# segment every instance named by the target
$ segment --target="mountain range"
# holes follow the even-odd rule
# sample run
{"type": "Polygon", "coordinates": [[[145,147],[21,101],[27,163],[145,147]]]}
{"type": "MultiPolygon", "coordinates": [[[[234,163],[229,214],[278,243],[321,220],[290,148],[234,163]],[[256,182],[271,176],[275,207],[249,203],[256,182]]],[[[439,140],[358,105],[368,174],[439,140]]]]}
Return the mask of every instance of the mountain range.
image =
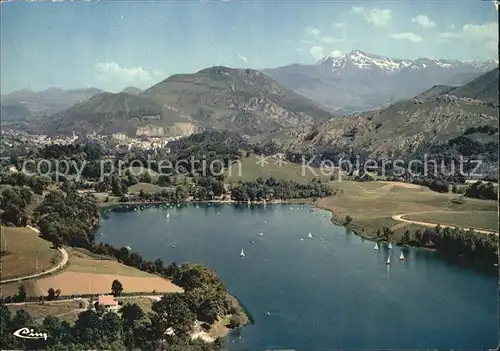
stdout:
{"type": "Polygon", "coordinates": [[[262,141],[274,139],[285,140],[299,147],[357,149],[376,154],[387,154],[414,149],[424,141],[445,139],[457,134],[465,127],[491,123],[498,104],[498,69],[485,74],[495,61],[473,62],[421,59],[413,60],[397,60],[356,50],[341,57],[328,57],[313,65],[292,65],[269,70],[236,69],[220,66],[210,67],[191,74],[173,75],[144,91],[130,86],[118,94],[109,93],[93,88],[88,89],[64,90],[53,88],[37,93],[30,90],[23,90],[2,96],[2,121],[25,120],[16,125],[29,131],[53,134],[90,133],[94,131],[103,134],[121,132],[131,135],[172,135],[187,134],[203,129],[223,129],[249,135],[262,141]],[[338,117],[349,112],[350,117],[338,117]]]}
{"type": "Polygon", "coordinates": [[[344,114],[378,109],[402,100],[409,99],[423,91],[435,85],[449,85],[458,86],[466,83],[486,72],[498,67],[498,61],[491,60],[485,61],[436,60],[424,58],[413,60],[395,59],[355,50],[339,57],[325,57],[315,64],[311,65],[294,64],[262,71],[286,87],[313,100],[339,114],[344,114]]]}
{"type": "MultiPolygon", "coordinates": [[[[333,118],[326,122],[321,124],[298,137],[296,148],[320,150],[334,150],[347,153],[360,153],[371,156],[380,157],[392,157],[400,155],[412,154],[425,143],[436,143],[443,142],[464,134],[467,128],[487,125],[494,128],[498,126],[499,90],[499,72],[497,68],[460,87],[435,86],[409,100],[398,102],[378,111],[366,112],[346,117],[333,118]]],[[[482,140],[498,140],[498,134],[482,136],[482,140]]]]}
{"type": "Polygon", "coordinates": [[[50,115],[62,110],[70,107],[75,104],[86,100],[97,94],[102,93],[102,90],[95,88],[65,90],[58,88],[51,88],[38,92],[34,92],[29,89],[25,89],[13,92],[9,94],[1,96],[1,106],[2,118],[5,120],[11,120],[24,119],[36,116],[50,115]]]}
{"type": "Polygon", "coordinates": [[[285,130],[302,130],[331,117],[331,113],[312,101],[283,87],[268,76],[258,71],[249,69],[235,69],[219,66],[205,69],[193,74],[184,74],[174,75],[138,94],[130,94],[123,92],[116,94],[102,93],[55,114],[38,126],[48,133],[96,132],[105,134],[123,132],[128,134],[157,135],[176,134],[180,132],[188,133],[200,129],[223,129],[253,135],[285,130]]]}

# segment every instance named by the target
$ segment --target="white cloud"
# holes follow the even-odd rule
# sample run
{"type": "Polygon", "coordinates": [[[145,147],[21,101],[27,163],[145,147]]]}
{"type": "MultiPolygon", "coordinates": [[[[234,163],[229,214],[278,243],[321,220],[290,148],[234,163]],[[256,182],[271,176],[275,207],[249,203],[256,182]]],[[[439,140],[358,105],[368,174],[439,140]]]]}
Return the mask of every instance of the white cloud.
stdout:
{"type": "Polygon", "coordinates": [[[152,78],[149,72],[145,70],[140,66],[131,68],[124,67],[120,67],[116,62],[112,61],[110,62],[101,62],[95,65],[97,79],[103,82],[111,82],[116,83],[127,84],[131,83],[139,85],[150,82],[152,78]]]}
{"type": "Polygon", "coordinates": [[[312,55],[315,60],[319,60],[325,56],[324,53],[324,48],[320,46],[312,46],[310,50],[310,54],[312,55]]]}
{"type": "Polygon", "coordinates": [[[245,63],[249,62],[248,61],[248,59],[244,56],[240,54],[239,55],[238,53],[237,58],[245,63]]]}
{"type": "Polygon", "coordinates": [[[157,76],[161,75],[165,75],[164,74],[162,71],[154,69],[153,72],[154,75],[159,75],[157,76]]]}
{"type": "Polygon", "coordinates": [[[346,24],[347,23],[340,22],[338,23],[333,23],[333,27],[336,28],[340,28],[345,26],[346,24]]]}
{"type": "Polygon", "coordinates": [[[320,30],[317,29],[312,27],[307,27],[306,29],[306,33],[309,35],[314,36],[312,37],[317,37],[321,34],[320,30]]]}
{"type": "Polygon", "coordinates": [[[495,40],[498,36],[498,24],[494,22],[490,22],[492,23],[488,23],[481,25],[469,24],[465,24],[462,28],[462,33],[464,37],[473,40],[479,40],[490,39],[495,40]]]}
{"type": "Polygon", "coordinates": [[[424,39],[420,36],[414,33],[408,32],[404,32],[402,33],[395,33],[391,34],[391,38],[401,40],[407,40],[416,43],[424,41],[422,40],[424,39]]]}
{"type": "Polygon", "coordinates": [[[469,41],[474,40],[490,42],[496,42],[498,37],[498,27],[497,23],[492,22],[481,25],[471,24],[467,24],[463,25],[461,31],[442,32],[438,35],[441,41],[445,41],[449,39],[464,39],[469,41]]]}
{"type": "Polygon", "coordinates": [[[392,18],[392,11],[389,9],[381,9],[375,8],[369,9],[362,7],[357,7],[355,6],[351,8],[352,12],[356,14],[362,15],[367,22],[372,24],[376,26],[383,26],[387,25],[392,18]]]}
{"type": "Polygon", "coordinates": [[[412,19],[412,22],[420,25],[425,28],[432,28],[436,26],[436,24],[435,22],[431,20],[425,15],[418,15],[412,19]]]}
{"type": "Polygon", "coordinates": [[[360,14],[358,13],[362,13],[366,10],[365,9],[364,7],[358,7],[354,6],[351,8],[352,12],[356,13],[360,14]]]}
{"type": "Polygon", "coordinates": [[[391,20],[392,16],[392,11],[388,9],[381,9],[373,8],[375,9],[371,9],[365,18],[368,22],[373,24],[376,26],[385,26],[391,20]]]}
{"type": "Polygon", "coordinates": [[[338,50],[334,50],[328,55],[331,57],[339,57],[343,55],[344,54],[340,51],[338,50]]]}
{"type": "Polygon", "coordinates": [[[331,44],[332,43],[336,43],[337,41],[334,37],[328,36],[324,36],[321,38],[321,42],[322,41],[325,43],[331,44]]]}

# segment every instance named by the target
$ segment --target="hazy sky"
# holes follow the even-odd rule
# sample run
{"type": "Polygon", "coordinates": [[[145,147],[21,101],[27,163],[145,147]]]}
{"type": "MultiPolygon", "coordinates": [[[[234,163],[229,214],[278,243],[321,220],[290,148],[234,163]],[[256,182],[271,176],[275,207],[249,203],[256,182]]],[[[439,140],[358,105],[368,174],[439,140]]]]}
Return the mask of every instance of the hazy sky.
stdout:
{"type": "Polygon", "coordinates": [[[221,65],[261,69],[294,63],[313,63],[325,55],[340,55],[356,49],[397,58],[416,58],[420,57],[477,60],[497,57],[497,13],[491,1],[472,0],[452,1],[400,0],[387,2],[371,1],[264,1],[213,0],[191,1],[134,1],[66,2],[50,3],[43,1],[26,2],[14,0],[1,4],[1,83],[2,94],[28,87],[36,91],[50,87],[73,88],[94,86],[111,91],[118,91],[129,85],[145,88],[175,73],[190,73],[214,65],[221,65]]]}

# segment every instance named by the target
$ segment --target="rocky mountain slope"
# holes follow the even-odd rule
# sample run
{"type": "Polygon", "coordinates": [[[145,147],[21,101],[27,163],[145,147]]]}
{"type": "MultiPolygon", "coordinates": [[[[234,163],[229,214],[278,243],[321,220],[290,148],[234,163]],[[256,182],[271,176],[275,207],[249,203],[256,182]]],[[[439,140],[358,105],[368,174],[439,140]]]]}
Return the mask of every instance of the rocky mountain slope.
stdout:
{"type": "Polygon", "coordinates": [[[142,91],[142,90],[138,88],[131,86],[127,86],[129,87],[124,88],[121,92],[134,95],[138,95],[143,92],[142,91]]]}
{"type": "Polygon", "coordinates": [[[337,113],[347,114],[352,112],[372,110],[387,106],[391,103],[410,98],[435,85],[461,85],[498,66],[498,62],[493,61],[475,62],[469,62],[449,60],[433,60],[425,58],[414,60],[400,60],[363,52],[359,50],[355,50],[340,57],[328,57],[321,60],[316,65],[291,65],[262,71],[287,87],[333,110],[337,113]]]}
{"type": "Polygon", "coordinates": [[[461,87],[455,88],[443,86],[437,86],[417,96],[413,100],[399,102],[378,111],[362,113],[354,116],[331,119],[299,137],[296,147],[300,148],[321,150],[326,149],[376,156],[392,156],[412,153],[424,143],[432,143],[450,139],[463,134],[468,127],[475,127],[484,125],[497,126],[498,122],[498,68],[484,75],[461,87]]]}
{"type": "Polygon", "coordinates": [[[203,127],[233,130],[249,134],[259,134],[273,129],[294,128],[301,128],[313,125],[315,122],[327,119],[332,115],[313,102],[285,88],[269,77],[257,71],[249,69],[235,69],[219,66],[205,69],[193,74],[174,75],[160,83],[146,90],[142,95],[150,98],[161,104],[166,104],[188,114],[203,127]]]}
{"type": "MultiPolygon", "coordinates": [[[[167,109],[150,99],[140,96],[121,92],[116,94],[108,93],[104,93],[94,96],[88,100],[73,106],[50,117],[48,121],[43,123],[43,128],[50,134],[70,134],[74,131],[78,133],[90,133],[92,132],[108,134],[120,132],[128,134],[135,135],[138,128],[143,128],[151,125],[165,129],[174,125],[175,122],[183,122],[187,119],[178,112],[167,109]]],[[[157,133],[162,134],[158,129],[157,133]]]]}
{"type": "Polygon", "coordinates": [[[54,133],[89,132],[107,133],[124,132],[128,134],[159,135],[177,134],[180,130],[191,131],[208,128],[225,129],[251,135],[281,131],[301,131],[329,118],[331,114],[315,103],[283,87],[264,74],[254,70],[231,69],[224,67],[211,67],[192,74],[174,75],[157,84],[137,95],[124,93],[114,94],[101,94],[74,106],[51,117],[46,129],[54,133]]]}

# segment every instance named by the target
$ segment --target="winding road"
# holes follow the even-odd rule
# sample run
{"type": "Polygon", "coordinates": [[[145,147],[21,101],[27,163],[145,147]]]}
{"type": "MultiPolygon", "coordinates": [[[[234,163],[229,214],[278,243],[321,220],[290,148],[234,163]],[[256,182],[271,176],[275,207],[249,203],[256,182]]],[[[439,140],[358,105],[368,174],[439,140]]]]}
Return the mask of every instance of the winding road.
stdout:
{"type": "MultiPolygon", "coordinates": [[[[69,260],[69,256],[67,251],[64,248],[60,247],[62,248],[58,248],[58,250],[62,255],[63,257],[61,262],[54,267],[46,271],[26,276],[4,280],[0,281],[0,284],[8,283],[26,280],[28,279],[37,278],[50,274],[62,268],[67,264],[69,260]]],[[[38,233],[39,233],[39,230],[33,227],[29,226],[26,228],[28,228],[38,233]]]]}
{"type": "MultiPolygon", "coordinates": [[[[397,215],[393,215],[392,218],[394,220],[407,223],[415,224],[428,227],[435,227],[439,224],[437,223],[425,222],[405,219],[402,217],[414,214],[419,214],[424,212],[419,212],[417,213],[408,213],[397,215]]],[[[443,228],[456,228],[464,230],[473,230],[476,232],[498,236],[499,234],[495,232],[491,231],[481,230],[479,229],[462,227],[450,225],[445,225],[441,224],[439,225],[443,228]]]]}

